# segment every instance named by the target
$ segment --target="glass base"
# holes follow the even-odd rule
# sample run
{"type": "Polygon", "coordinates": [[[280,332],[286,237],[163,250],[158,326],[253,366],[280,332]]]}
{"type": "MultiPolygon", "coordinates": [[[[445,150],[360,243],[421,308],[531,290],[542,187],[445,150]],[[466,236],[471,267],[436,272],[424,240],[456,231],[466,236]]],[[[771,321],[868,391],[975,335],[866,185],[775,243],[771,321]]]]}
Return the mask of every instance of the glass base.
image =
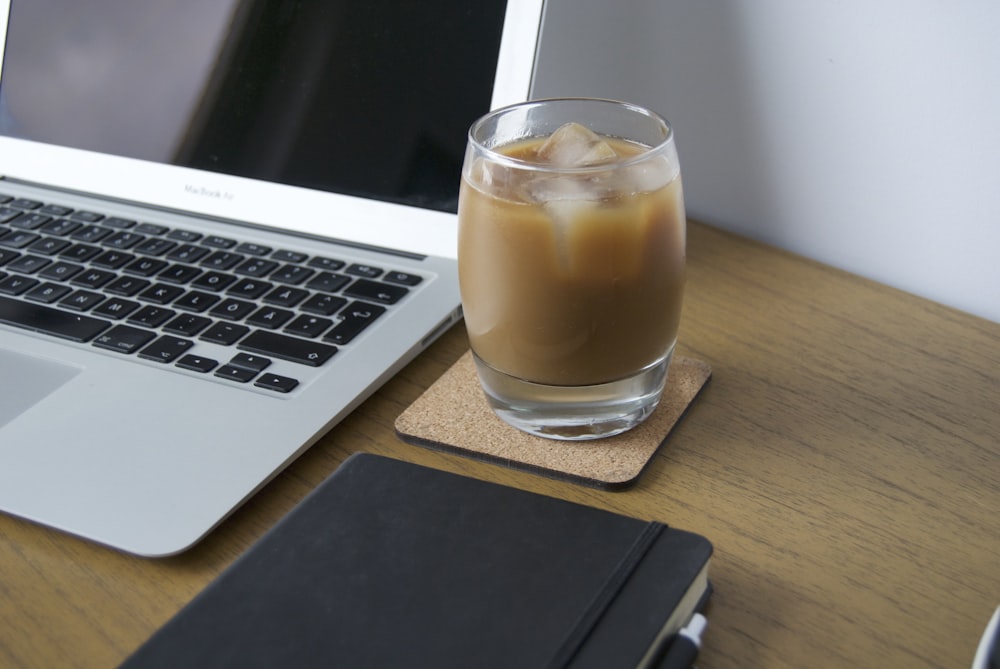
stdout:
{"type": "Polygon", "coordinates": [[[638,425],[651,414],[659,402],[666,380],[673,347],[665,357],[631,377],[609,383],[586,386],[553,386],[529,382],[503,373],[490,366],[473,353],[482,388],[493,410],[501,419],[516,428],[537,436],[561,440],[587,440],[607,437],[622,433],[638,425]]]}

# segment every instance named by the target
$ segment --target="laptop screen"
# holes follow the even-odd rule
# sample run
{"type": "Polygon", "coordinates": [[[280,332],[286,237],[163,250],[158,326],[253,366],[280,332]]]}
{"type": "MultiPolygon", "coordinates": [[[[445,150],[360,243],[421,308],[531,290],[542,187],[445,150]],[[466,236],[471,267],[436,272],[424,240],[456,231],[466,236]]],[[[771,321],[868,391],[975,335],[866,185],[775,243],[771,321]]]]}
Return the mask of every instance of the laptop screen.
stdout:
{"type": "Polygon", "coordinates": [[[454,212],[467,127],[489,109],[506,6],[503,0],[176,0],[12,0],[0,90],[0,135],[444,211],[454,212]]]}

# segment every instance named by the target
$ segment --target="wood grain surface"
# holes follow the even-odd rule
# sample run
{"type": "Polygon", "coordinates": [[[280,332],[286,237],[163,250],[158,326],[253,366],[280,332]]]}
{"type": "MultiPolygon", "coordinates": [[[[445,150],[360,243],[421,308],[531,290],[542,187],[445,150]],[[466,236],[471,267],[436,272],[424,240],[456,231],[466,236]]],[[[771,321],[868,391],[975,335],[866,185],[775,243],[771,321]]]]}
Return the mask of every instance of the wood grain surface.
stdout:
{"type": "Polygon", "coordinates": [[[358,451],[378,453],[673,525],[706,535],[716,547],[711,569],[715,589],[700,667],[969,667],[982,631],[1000,599],[1000,326],[703,225],[691,223],[689,233],[689,278],[678,352],[711,364],[712,380],[635,487],[622,492],[601,491],[403,443],[394,434],[394,419],[467,350],[465,330],[457,325],[193,549],[177,557],[155,560],[132,557],[7,516],[0,516],[0,667],[114,667],[349,456],[358,451]]]}

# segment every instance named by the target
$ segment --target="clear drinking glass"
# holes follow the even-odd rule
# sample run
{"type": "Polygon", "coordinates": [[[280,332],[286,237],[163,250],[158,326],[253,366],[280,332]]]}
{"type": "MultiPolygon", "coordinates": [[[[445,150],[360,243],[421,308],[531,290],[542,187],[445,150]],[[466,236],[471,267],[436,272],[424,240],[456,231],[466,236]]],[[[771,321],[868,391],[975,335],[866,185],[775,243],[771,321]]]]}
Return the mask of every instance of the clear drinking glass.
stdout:
{"type": "Polygon", "coordinates": [[[466,323],[480,381],[491,406],[500,418],[520,429],[543,437],[578,440],[609,436],[635,427],[653,411],[662,393],[678,331],[685,280],[686,223],[679,166],[672,130],[665,120],[653,112],[628,103],[595,99],[554,99],[525,102],[491,112],[473,124],[469,132],[459,200],[459,278],[466,323]]]}

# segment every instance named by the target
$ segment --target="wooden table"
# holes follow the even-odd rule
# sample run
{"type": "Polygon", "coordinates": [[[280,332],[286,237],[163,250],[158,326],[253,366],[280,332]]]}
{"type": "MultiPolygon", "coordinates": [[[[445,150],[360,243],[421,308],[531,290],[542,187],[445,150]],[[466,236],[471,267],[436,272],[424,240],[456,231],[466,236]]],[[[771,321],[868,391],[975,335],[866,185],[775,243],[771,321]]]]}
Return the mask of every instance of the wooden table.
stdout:
{"type": "Polygon", "coordinates": [[[691,224],[689,235],[690,275],[679,352],[711,363],[714,377],[635,487],[625,492],[603,492],[404,444],[394,435],[394,418],[467,349],[465,330],[457,325],[192,551],[168,560],[129,557],[10,517],[0,516],[0,667],[108,667],[116,665],[354,451],[374,452],[671,524],[706,535],[716,546],[711,571],[715,589],[700,667],[969,667],[984,627],[1000,599],[1000,326],[703,225],[691,224]]]}

